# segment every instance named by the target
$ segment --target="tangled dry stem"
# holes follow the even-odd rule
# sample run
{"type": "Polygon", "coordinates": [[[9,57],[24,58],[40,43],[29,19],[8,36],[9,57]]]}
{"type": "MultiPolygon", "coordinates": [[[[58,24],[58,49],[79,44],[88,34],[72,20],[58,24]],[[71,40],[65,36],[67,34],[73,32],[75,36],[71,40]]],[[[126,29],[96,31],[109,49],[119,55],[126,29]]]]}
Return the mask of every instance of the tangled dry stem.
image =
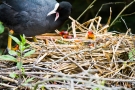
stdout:
{"type": "MultiPolygon", "coordinates": [[[[123,87],[128,88],[134,88],[135,86],[135,62],[130,60],[128,57],[128,54],[134,46],[134,42],[133,40],[134,36],[129,36],[130,29],[124,34],[118,34],[110,32],[107,31],[109,26],[109,25],[102,26],[100,23],[101,19],[101,17],[96,17],[82,24],[81,24],[72,18],[70,16],[70,19],[74,22],[71,24],[74,24],[72,28],[75,31],[70,33],[71,34],[77,37],[75,37],[71,39],[65,39],[60,36],[57,34],[46,34],[38,36],[36,37],[39,39],[38,42],[31,42],[27,41],[31,46],[32,48],[36,49],[36,53],[27,58],[23,58],[23,66],[25,70],[24,76],[20,79],[24,82],[29,78],[34,78],[32,82],[26,83],[22,83],[22,86],[27,87],[28,90],[31,89],[37,90],[44,87],[47,89],[52,90],[57,90],[55,89],[64,90],[90,90],[96,88],[104,89],[106,90],[119,89],[123,87]],[[93,32],[95,37],[94,39],[90,39],[86,37],[88,31],[92,31],[93,32]],[[79,32],[76,30],[80,30],[79,32]]],[[[18,88],[18,80],[13,79],[9,77],[9,74],[13,72],[19,74],[19,70],[17,69],[15,65],[8,65],[13,62],[7,62],[5,63],[1,63],[1,70],[0,77],[1,81],[0,85],[2,89],[3,87],[14,88],[18,88]]]]}

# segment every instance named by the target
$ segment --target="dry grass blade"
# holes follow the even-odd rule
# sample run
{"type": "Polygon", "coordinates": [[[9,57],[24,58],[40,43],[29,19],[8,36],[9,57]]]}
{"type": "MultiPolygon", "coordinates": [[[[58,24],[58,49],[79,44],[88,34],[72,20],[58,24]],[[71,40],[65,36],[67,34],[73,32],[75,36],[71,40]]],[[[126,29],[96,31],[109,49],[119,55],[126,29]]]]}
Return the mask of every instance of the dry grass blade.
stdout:
{"type": "MultiPolygon", "coordinates": [[[[59,35],[59,31],[55,31],[58,33],[50,34],[45,34],[37,36],[38,40],[37,42],[31,42],[27,41],[27,43],[31,45],[31,48],[34,48],[36,51],[32,56],[23,58],[23,67],[25,71],[23,74],[23,82],[27,82],[27,78],[28,79],[34,78],[30,82],[21,84],[23,85],[21,86],[36,90],[40,89],[57,90],[91,90],[93,89],[112,90],[112,88],[117,90],[123,87],[126,89],[133,88],[135,84],[134,82],[135,74],[135,68],[134,53],[135,51],[131,52],[134,45],[133,39],[135,36],[128,35],[131,29],[128,29],[126,33],[122,33],[118,34],[110,32],[108,30],[111,18],[111,10],[110,12],[110,16],[106,25],[103,26],[101,23],[101,17],[96,17],[85,22],[81,24],[77,21],[71,17],[69,17],[72,21],[72,31],[68,33],[74,38],[67,39],[59,35]],[[133,53],[131,59],[129,59],[129,52],[133,53]],[[91,33],[94,38],[89,38],[91,33]]],[[[3,83],[0,83],[2,86],[14,88],[14,86],[17,86],[18,81],[13,79],[9,79],[9,75],[12,71],[19,75],[18,70],[13,62],[1,61],[1,73],[0,77],[3,81],[3,83]],[[10,83],[11,86],[8,86],[7,82],[10,83]]]]}

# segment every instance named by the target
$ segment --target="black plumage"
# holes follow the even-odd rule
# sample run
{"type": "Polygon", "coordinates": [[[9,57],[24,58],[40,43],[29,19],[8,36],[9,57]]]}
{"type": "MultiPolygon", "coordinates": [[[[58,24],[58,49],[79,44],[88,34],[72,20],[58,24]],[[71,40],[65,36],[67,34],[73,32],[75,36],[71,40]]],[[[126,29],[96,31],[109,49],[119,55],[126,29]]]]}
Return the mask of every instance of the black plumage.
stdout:
{"type": "Polygon", "coordinates": [[[33,36],[45,33],[54,31],[56,29],[62,25],[68,18],[71,13],[71,9],[72,7],[70,3],[65,1],[63,1],[59,3],[56,2],[58,1],[52,0],[1,0],[2,2],[0,5],[0,22],[1,20],[4,24],[6,26],[10,29],[14,30],[15,33],[20,34],[24,34],[27,36],[33,36]]]}

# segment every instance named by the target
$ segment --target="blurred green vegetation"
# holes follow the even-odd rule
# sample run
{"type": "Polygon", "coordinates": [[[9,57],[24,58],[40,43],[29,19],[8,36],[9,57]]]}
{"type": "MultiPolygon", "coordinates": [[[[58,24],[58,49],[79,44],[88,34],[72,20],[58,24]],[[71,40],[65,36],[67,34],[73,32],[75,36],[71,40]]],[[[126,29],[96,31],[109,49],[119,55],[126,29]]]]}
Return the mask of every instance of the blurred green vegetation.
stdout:
{"type": "MultiPolygon", "coordinates": [[[[110,6],[112,9],[112,20],[114,20],[114,19],[118,14],[124,7],[124,6],[133,1],[134,0],[97,0],[94,4],[94,6],[90,9],[80,18],[79,22],[82,23],[90,19],[94,18],[98,11],[102,5],[108,3],[113,3],[111,4],[104,5],[98,15],[102,17],[102,21],[101,22],[102,24],[106,24],[110,13],[110,6]],[[117,2],[122,2],[120,3],[117,2]],[[118,3],[115,3],[116,2],[118,3]]],[[[73,7],[72,14],[71,16],[75,19],[77,19],[77,18],[89,5],[92,1],[95,1],[93,0],[65,0],[71,3],[73,7]]],[[[130,27],[132,31],[134,34],[135,32],[135,26],[134,28],[135,22],[135,14],[131,15],[122,17],[125,21],[129,29],[130,27]]],[[[122,32],[126,32],[127,29],[125,25],[119,17],[116,24],[115,22],[115,26],[114,24],[110,29],[112,32],[112,30],[122,32]]],[[[134,5],[135,7],[135,3],[133,4],[122,13],[122,15],[134,13],[132,12],[135,12],[134,5]]],[[[67,23],[61,28],[62,29],[66,29],[67,27],[67,23]]],[[[57,0],[59,2],[64,0],[57,0]]]]}

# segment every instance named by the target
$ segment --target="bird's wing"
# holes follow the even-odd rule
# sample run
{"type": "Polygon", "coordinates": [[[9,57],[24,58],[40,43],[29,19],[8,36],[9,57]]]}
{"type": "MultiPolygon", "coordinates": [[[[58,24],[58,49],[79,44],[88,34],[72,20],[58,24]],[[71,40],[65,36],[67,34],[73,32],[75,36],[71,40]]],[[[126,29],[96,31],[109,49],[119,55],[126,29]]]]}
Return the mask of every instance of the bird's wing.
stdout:
{"type": "Polygon", "coordinates": [[[54,7],[57,2],[54,0],[2,0],[3,2],[4,3],[0,4],[0,20],[6,24],[8,24],[6,25],[10,28],[14,27],[12,28],[16,31],[15,32],[21,33],[25,33],[28,36],[32,36],[38,34],[40,34],[46,31],[43,31],[52,27],[50,27],[51,23],[50,25],[50,20],[46,19],[47,15],[54,7]],[[40,31],[39,33],[39,29],[41,29],[40,31]]]}
{"type": "Polygon", "coordinates": [[[25,23],[25,21],[26,23],[28,19],[32,17],[33,18],[40,17],[40,15],[42,19],[43,16],[46,16],[48,12],[50,12],[54,7],[54,6],[57,2],[54,0],[2,0],[3,4],[0,5],[0,20],[3,21],[3,19],[7,21],[6,22],[12,23],[10,22],[13,21],[15,22],[12,24],[16,24],[18,21],[16,20],[18,20],[25,23]],[[44,15],[42,15],[43,13],[44,15]],[[23,18],[24,17],[26,18],[23,18]]]}
{"type": "Polygon", "coordinates": [[[22,11],[26,10],[24,11],[29,10],[34,10],[36,8],[37,9],[39,7],[44,7],[42,6],[47,7],[44,9],[48,10],[50,8],[55,7],[53,6],[57,3],[56,0],[2,0],[2,2],[8,5],[17,11],[22,11]]]}

